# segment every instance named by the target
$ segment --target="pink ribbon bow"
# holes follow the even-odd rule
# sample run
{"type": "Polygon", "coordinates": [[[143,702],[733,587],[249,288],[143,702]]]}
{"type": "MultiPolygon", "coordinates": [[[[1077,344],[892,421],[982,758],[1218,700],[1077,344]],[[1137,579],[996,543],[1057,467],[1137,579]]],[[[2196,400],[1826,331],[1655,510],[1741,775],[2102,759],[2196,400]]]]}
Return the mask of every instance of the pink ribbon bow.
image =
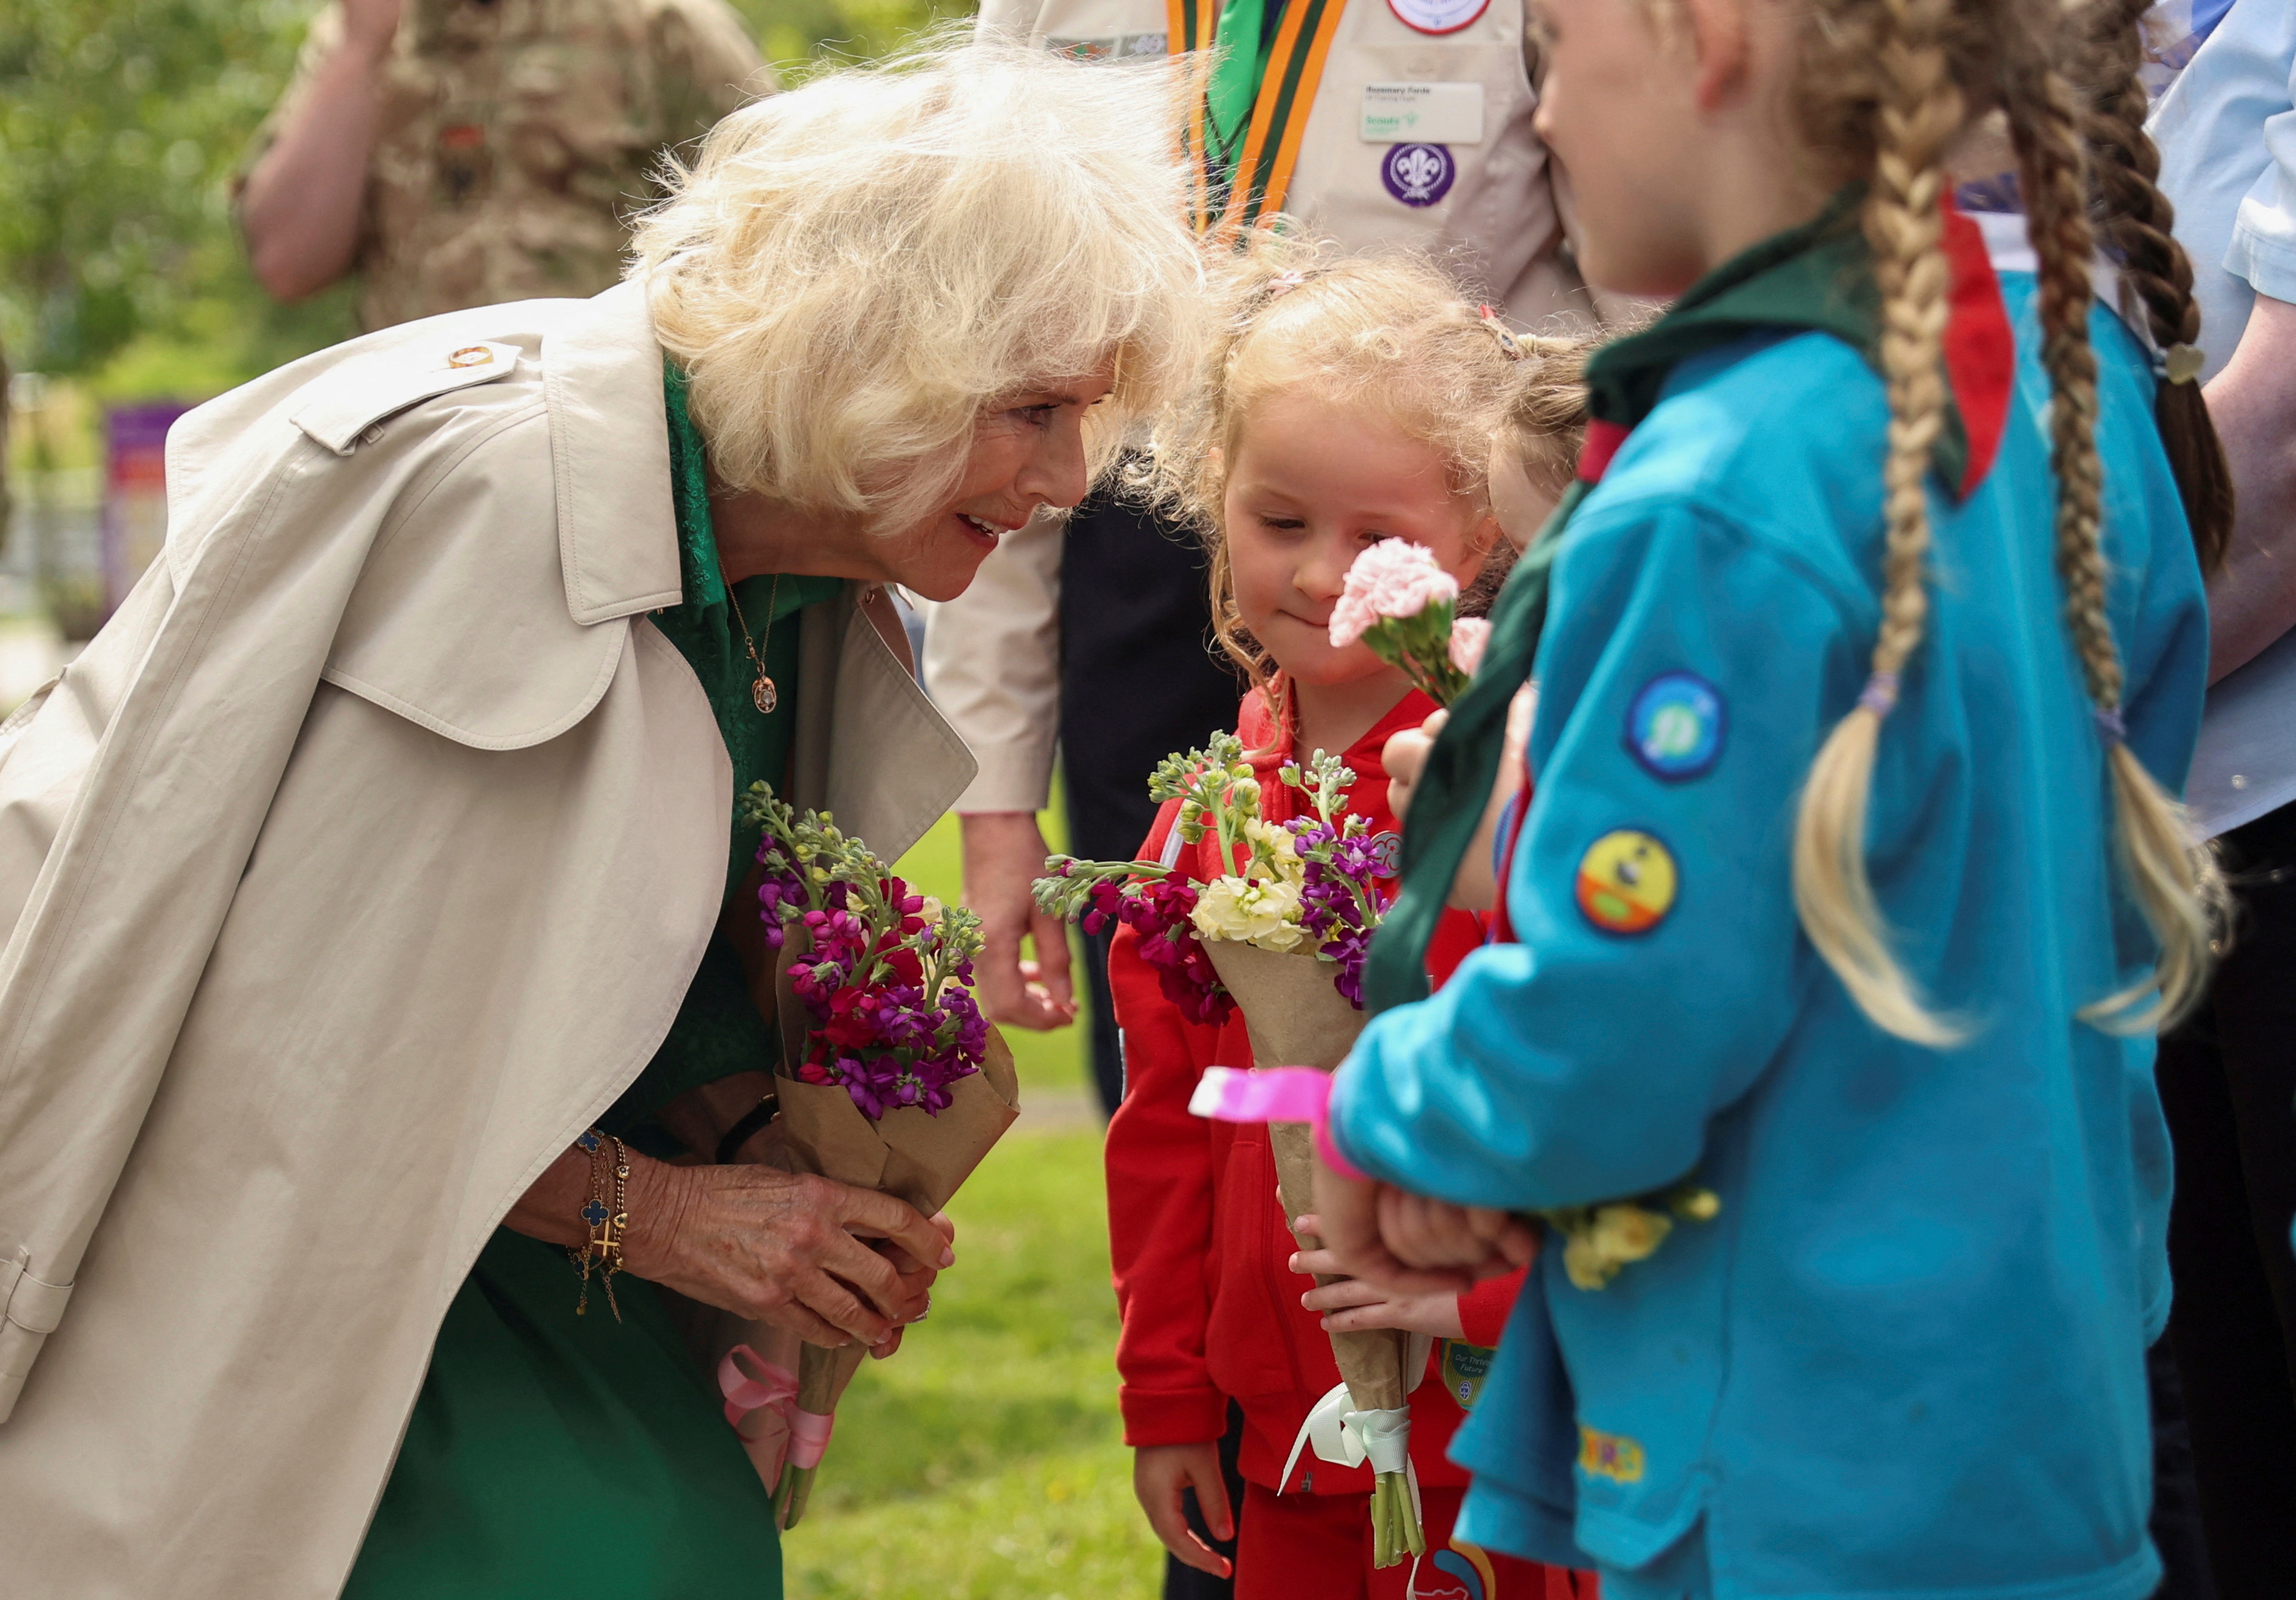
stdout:
{"type": "Polygon", "coordinates": [[[1328,1108],[1332,1087],[1331,1076],[1313,1067],[1283,1066],[1247,1071],[1213,1065],[1205,1069],[1187,1108],[1193,1115],[1217,1120],[1248,1123],[1267,1121],[1307,1123],[1311,1127],[1318,1155],[1336,1175],[1364,1182],[1366,1177],[1340,1153],[1330,1136],[1328,1108]]]}
{"type": "Polygon", "coordinates": [[[727,1421],[746,1441],[753,1437],[742,1432],[744,1422],[759,1411],[771,1411],[788,1430],[787,1464],[805,1470],[819,1465],[833,1430],[834,1414],[815,1414],[796,1406],[797,1379],[789,1370],[761,1357],[746,1343],[732,1348],[720,1362],[718,1376],[727,1421]]]}

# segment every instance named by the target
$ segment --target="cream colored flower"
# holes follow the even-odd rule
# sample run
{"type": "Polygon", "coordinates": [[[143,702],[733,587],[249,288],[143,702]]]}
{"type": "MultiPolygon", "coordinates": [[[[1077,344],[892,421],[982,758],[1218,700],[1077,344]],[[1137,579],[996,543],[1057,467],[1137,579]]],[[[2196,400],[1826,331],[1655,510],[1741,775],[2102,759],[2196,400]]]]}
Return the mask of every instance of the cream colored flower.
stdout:
{"type": "Polygon", "coordinates": [[[1288,881],[1264,882],[1231,875],[1222,876],[1204,887],[1190,916],[1199,934],[1205,939],[1244,942],[1274,951],[1289,952],[1300,947],[1305,935],[1298,922],[1301,904],[1299,885],[1288,881]]]}
{"type": "Polygon", "coordinates": [[[1283,878],[1297,883],[1303,879],[1304,866],[1298,857],[1294,837],[1287,827],[1259,818],[1250,818],[1243,823],[1243,833],[1259,858],[1269,861],[1283,878]]]}
{"type": "Polygon", "coordinates": [[[1601,1289],[1626,1266],[1652,1256],[1672,1228],[1672,1219],[1627,1202],[1597,1206],[1591,1219],[1570,1234],[1565,1248],[1565,1270],[1574,1286],[1587,1290],[1601,1289]]]}

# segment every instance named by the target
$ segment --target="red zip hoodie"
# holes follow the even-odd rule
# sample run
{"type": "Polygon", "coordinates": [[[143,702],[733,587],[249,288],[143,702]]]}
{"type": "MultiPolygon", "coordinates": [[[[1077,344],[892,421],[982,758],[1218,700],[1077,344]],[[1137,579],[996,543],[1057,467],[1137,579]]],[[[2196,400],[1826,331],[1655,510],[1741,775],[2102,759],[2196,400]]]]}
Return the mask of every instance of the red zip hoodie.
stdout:
{"type": "MultiPolygon", "coordinates": [[[[1300,1299],[1314,1284],[1285,1265],[1297,1246],[1284,1222],[1265,1125],[1231,1125],[1190,1116],[1186,1105],[1205,1066],[1253,1064],[1241,1012],[1219,1027],[1190,1022],[1161,993],[1155,971],[1138,956],[1136,932],[1125,926],[1116,933],[1109,969],[1126,1070],[1126,1095],[1108,1129],[1105,1150],[1113,1274],[1123,1323],[1117,1354],[1127,1445],[1139,1447],[1215,1441],[1225,1432],[1226,1401],[1236,1400],[1245,1419],[1240,1470],[1267,1489],[1369,1495],[1374,1485],[1369,1467],[1343,1468],[1303,1451],[1288,1485],[1278,1480],[1308,1409],[1341,1380],[1326,1334],[1300,1299]]],[[[1440,1372],[1446,1344],[1435,1342],[1429,1377],[1412,1395],[1411,1454],[1423,1484],[1464,1487],[1468,1476],[1443,1454],[1464,1415],[1440,1372]]],[[[1398,832],[1381,755],[1387,738],[1431,716],[1433,702],[1413,691],[1342,756],[1357,775],[1347,800],[1374,833],[1398,832]]],[[[1292,755],[1292,743],[1257,691],[1242,703],[1238,730],[1261,783],[1261,814],[1285,822],[1303,808],[1276,771],[1292,755]]],[[[1466,1345],[1495,1347],[1522,1278],[1520,1272],[1483,1283],[1461,1299],[1466,1345]]],[[[1477,918],[1447,912],[1430,953],[1430,970],[1439,982],[1483,938],[1477,918]]],[[[1199,882],[1221,872],[1217,841],[1209,838],[1174,862],[1199,882]]],[[[1162,860],[1178,802],[1165,805],[1139,856],[1162,860]]],[[[1472,1355],[1457,1365],[1479,1374],[1472,1355]]]]}

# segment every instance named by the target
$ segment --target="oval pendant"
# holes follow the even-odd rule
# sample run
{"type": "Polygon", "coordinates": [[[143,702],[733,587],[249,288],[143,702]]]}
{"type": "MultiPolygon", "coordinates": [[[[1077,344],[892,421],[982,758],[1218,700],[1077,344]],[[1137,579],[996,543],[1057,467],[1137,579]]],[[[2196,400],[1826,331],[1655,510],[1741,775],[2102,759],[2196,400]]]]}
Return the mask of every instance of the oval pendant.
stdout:
{"type": "Polygon", "coordinates": [[[771,715],[776,709],[778,704],[777,686],[770,677],[761,673],[753,683],[752,689],[753,700],[760,714],[771,715]]]}

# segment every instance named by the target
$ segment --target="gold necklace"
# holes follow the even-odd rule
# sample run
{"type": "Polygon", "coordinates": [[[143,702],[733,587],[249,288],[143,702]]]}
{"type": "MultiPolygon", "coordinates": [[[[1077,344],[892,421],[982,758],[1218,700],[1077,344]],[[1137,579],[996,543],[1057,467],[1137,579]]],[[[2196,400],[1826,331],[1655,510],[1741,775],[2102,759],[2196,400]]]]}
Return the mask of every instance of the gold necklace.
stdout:
{"type": "MultiPolygon", "coordinates": [[[[732,584],[727,583],[727,594],[742,634],[744,644],[758,673],[752,685],[752,700],[760,714],[771,715],[778,706],[778,689],[764,665],[758,644],[752,641],[732,584]]],[[[769,600],[767,621],[766,625],[766,644],[769,646],[777,605],[779,573],[775,578],[769,600]]]]}

